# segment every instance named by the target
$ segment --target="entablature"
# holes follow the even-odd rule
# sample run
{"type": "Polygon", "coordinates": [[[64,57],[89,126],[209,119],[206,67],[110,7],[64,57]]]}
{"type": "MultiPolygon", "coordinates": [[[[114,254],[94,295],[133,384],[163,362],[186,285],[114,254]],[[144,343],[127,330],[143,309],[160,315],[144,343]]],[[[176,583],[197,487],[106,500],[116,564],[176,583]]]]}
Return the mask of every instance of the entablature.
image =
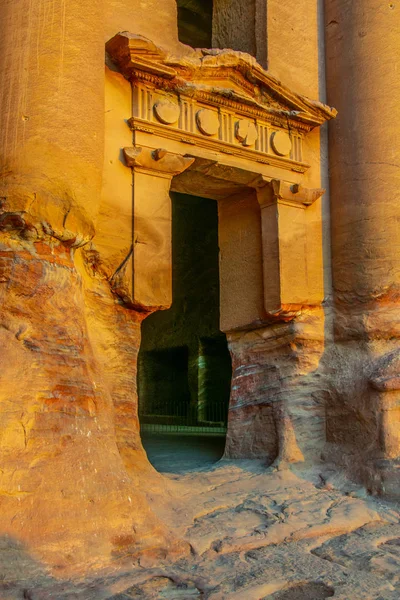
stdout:
{"type": "Polygon", "coordinates": [[[134,132],[140,132],[256,162],[280,167],[287,170],[303,173],[310,167],[304,157],[303,143],[304,137],[309,131],[335,116],[336,110],[292,92],[260,67],[254,59],[246,54],[229,50],[198,50],[182,58],[171,57],[144,37],[123,32],[118,34],[107,43],[106,49],[125,77],[131,81],[133,89],[133,113],[128,123],[134,132]]]}

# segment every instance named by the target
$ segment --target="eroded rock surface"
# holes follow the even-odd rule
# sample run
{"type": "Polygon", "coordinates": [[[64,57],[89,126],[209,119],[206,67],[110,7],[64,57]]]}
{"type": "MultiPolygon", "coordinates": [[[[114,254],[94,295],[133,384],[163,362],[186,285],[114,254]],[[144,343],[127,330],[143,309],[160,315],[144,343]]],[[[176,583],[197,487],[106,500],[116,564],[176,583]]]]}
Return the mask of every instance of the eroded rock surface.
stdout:
{"type": "Polygon", "coordinates": [[[341,490],[335,488],[328,475],[313,471],[267,471],[259,461],[226,461],[210,471],[196,471],[181,475],[170,474],[167,478],[173,491],[168,498],[153,499],[157,514],[173,528],[174,534],[189,543],[192,549],[190,556],[176,560],[160,555],[156,565],[145,557],[135,558],[128,552],[123,552],[114,567],[97,573],[89,580],[55,578],[26,554],[22,546],[3,539],[0,546],[2,555],[10,558],[1,568],[1,597],[10,600],[25,597],[33,600],[62,599],[154,600],[165,598],[171,600],[198,598],[213,600],[321,600],[332,597],[342,600],[390,600],[398,597],[400,592],[399,562],[400,514],[398,507],[367,497],[362,490],[341,479],[341,490]]]}

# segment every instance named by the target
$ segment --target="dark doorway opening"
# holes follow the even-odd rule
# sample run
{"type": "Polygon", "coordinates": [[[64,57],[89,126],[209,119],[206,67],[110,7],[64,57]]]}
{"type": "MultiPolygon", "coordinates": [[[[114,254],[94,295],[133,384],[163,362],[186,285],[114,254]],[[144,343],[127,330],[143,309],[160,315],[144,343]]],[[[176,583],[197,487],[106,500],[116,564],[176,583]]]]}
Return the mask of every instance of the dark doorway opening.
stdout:
{"type": "Polygon", "coordinates": [[[178,14],[178,37],[181,42],[195,48],[211,48],[212,44],[212,29],[213,7],[213,0],[177,0],[178,14]]]}
{"type": "Polygon", "coordinates": [[[218,209],[216,201],[193,196],[174,193],[172,197],[172,224],[173,303],[170,309],[152,314],[142,323],[142,341],[138,362],[139,414],[142,440],[150,460],[159,471],[179,471],[208,465],[220,459],[224,449],[232,370],[226,337],[219,329],[219,261],[218,238],[218,209]]]}
{"type": "Polygon", "coordinates": [[[142,424],[152,424],[167,425],[186,424],[190,402],[190,391],[188,381],[188,363],[189,353],[187,347],[174,347],[158,350],[151,350],[147,352],[142,352],[140,359],[141,370],[139,379],[140,395],[140,413],[142,424]]]}

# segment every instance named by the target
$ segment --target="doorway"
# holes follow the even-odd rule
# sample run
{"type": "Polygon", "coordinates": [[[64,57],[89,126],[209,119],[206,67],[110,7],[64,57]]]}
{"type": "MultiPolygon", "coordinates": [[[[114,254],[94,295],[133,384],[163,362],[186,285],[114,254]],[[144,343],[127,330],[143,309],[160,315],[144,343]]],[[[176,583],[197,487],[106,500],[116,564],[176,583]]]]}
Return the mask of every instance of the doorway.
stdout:
{"type": "Polygon", "coordinates": [[[193,468],[207,467],[221,458],[224,450],[232,371],[231,361],[225,334],[219,330],[219,307],[220,303],[218,229],[218,207],[216,201],[189,195],[172,193],[172,265],[173,303],[170,309],[152,314],[142,323],[142,341],[138,361],[139,414],[143,444],[153,465],[160,471],[179,472],[193,468]]]}

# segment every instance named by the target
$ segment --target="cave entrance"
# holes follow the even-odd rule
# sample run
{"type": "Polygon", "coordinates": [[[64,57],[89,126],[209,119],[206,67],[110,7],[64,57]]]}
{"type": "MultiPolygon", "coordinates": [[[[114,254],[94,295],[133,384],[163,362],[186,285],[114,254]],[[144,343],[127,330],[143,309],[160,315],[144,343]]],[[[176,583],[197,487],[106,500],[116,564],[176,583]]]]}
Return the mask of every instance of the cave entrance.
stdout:
{"type": "Polygon", "coordinates": [[[232,371],[231,361],[226,338],[219,328],[220,287],[219,282],[218,208],[215,200],[172,192],[172,270],[173,302],[170,309],[153,313],[142,323],[142,341],[138,361],[139,414],[143,444],[153,465],[160,471],[179,471],[208,465],[220,459],[224,450],[232,371]]]}

